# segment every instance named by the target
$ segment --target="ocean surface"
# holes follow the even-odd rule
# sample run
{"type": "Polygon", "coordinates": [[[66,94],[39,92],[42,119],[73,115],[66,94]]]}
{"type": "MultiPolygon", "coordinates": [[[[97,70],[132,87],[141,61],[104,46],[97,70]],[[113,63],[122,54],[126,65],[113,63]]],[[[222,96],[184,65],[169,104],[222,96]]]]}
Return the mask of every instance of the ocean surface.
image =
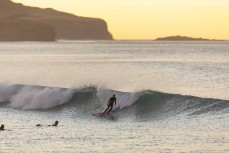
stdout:
{"type": "Polygon", "coordinates": [[[160,42],[152,41],[59,41],[57,42],[30,42],[0,43],[0,125],[5,124],[5,130],[0,132],[0,153],[16,152],[21,153],[41,152],[64,153],[86,152],[97,153],[103,152],[110,153],[122,152],[177,153],[187,152],[196,153],[229,153],[229,41],[160,42]],[[111,117],[104,117],[98,118],[90,114],[104,110],[109,99],[114,93],[118,99],[111,117]],[[53,124],[57,119],[60,124],[56,127],[47,125],[53,124]],[[35,126],[41,124],[40,128],[35,126]]]}

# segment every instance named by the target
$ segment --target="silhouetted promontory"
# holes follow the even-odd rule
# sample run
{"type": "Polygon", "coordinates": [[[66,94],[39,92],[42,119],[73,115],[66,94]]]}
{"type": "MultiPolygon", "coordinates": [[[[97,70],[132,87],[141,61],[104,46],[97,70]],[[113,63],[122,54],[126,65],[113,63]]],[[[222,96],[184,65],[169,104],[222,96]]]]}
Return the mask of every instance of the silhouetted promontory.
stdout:
{"type": "Polygon", "coordinates": [[[111,33],[108,31],[106,22],[102,19],[82,17],[76,16],[72,14],[62,12],[51,9],[50,8],[46,9],[25,6],[19,3],[14,3],[9,0],[0,0],[0,41],[49,41],[61,39],[72,40],[109,40],[113,39],[111,33]]]}
{"type": "Polygon", "coordinates": [[[180,35],[176,36],[172,36],[160,38],[157,38],[156,41],[215,41],[217,40],[211,39],[197,38],[188,37],[184,36],[178,36],[180,35]]]}
{"type": "Polygon", "coordinates": [[[55,41],[55,35],[54,28],[51,27],[47,25],[37,22],[26,20],[17,20],[13,21],[0,21],[0,41],[55,41]]]}

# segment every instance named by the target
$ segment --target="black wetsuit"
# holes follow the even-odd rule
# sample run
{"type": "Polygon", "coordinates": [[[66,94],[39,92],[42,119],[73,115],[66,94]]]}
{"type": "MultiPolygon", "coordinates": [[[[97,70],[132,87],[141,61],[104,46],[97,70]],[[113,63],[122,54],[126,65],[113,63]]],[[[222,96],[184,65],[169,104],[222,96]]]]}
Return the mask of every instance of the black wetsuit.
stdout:
{"type": "Polygon", "coordinates": [[[5,130],[4,127],[4,125],[1,125],[0,130],[5,130]]]}
{"type": "Polygon", "coordinates": [[[110,98],[108,102],[108,106],[106,110],[105,109],[104,114],[107,112],[107,115],[113,108],[114,102],[116,106],[116,97],[114,97],[114,96],[110,98]]]}

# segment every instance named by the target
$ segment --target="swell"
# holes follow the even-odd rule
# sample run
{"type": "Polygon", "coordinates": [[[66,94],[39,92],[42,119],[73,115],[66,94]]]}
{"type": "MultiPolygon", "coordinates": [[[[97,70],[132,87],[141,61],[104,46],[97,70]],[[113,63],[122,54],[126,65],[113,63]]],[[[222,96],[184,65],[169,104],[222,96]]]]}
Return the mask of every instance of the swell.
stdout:
{"type": "Polygon", "coordinates": [[[154,91],[146,90],[141,91],[137,92],[125,92],[117,91],[106,89],[100,89],[96,87],[92,86],[83,87],[75,88],[66,88],[48,87],[40,86],[18,85],[11,85],[2,83],[4,84],[0,84],[0,108],[6,105],[13,108],[27,110],[47,110],[60,108],[69,109],[74,109],[75,111],[84,112],[103,111],[106,106],[106,103],[111,96],[115,94],[117,98],[117,104],[113,110],[126,116],[132,116],[132,115],[143,118],[151,116],[157,117],[158,116],[165,116],[163,117],[178,115],[182,114],[195,115],[206,113],[228,112],[229,106],[229,101],[225,100],[206,98],[202,98],[198,97],[175,94],[171,94],[154,91]]]}
{"type": "Polygon", "coordinates": [[[144,117],[150,116],[159,117],[167,117],[177,115],[198,115],[206,113],[212,113],[210,114],[228,112],[229,106],[229,101],[225,100],[206,98],[197,97],[184,95],[175,94],[171,94],[153,91],[142,91],[138,99],[135,103],[135,113],[137,116],[144,117]]]}

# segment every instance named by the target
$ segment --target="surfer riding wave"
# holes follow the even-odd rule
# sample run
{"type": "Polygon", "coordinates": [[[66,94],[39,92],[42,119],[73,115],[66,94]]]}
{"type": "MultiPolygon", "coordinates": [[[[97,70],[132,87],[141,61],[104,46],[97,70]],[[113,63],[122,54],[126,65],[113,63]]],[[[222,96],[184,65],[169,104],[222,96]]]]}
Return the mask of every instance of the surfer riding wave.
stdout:
{"type": "Polygon", "coordinates": [[[104,114],[109,114],[110,111],[112,111],[114,105],[116,105],[116,98],[114,94],[113,97],[110,98],[107,104],[108,107],[107,108],[103,113],[104,114]]]}

